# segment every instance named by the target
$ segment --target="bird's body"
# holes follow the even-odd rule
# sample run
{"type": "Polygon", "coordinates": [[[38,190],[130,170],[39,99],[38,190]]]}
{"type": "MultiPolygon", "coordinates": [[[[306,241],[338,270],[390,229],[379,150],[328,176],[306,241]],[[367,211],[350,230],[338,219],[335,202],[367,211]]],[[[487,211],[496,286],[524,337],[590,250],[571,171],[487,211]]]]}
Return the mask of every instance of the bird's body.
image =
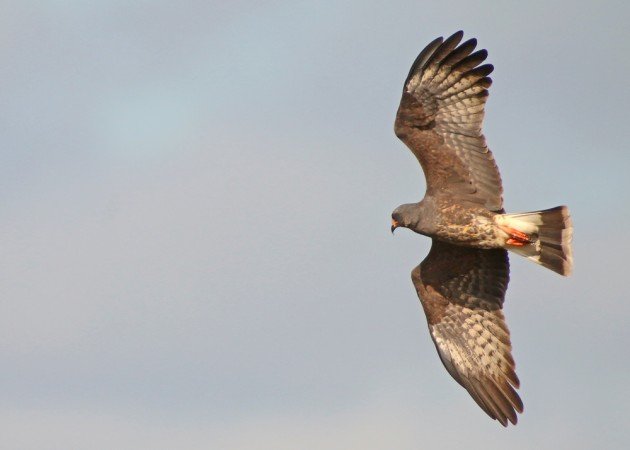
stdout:
{"type": "Polygon", "coordinates": [[[392,215],[399,225],[408,228],[417,233],[457,245],[462,245],[488,249],[493,248],[502,248],[508,235],[495,225],[495,218],[499,215],[475,204],[468,205],[455,203],[450,198],[426,197],[423,201],[414,204],[402,205],[392,215]],[[405,225],[406,213],[411,219],[408,225],[405,225]]]}
{"type": "Polygon", "coordinates": [[[568,275],[572,268],[572,227],[567,207],[562,206],[546,210],[507,215],[503,208],[501,176],[481,130],[492,69],[490,64],[479,65],[488,57],[485,50],[475,51],[476,40],[472,39],[460,44],[463,34],[461,30],[447,39],[439,38],[430,43],[415,60],[404,84],[403,93],[395,123],[395,133],[409,148],[421,164],[427,183],[426,195],[420,202],[401,205],[392,213],[392,231],[400,226],[432,238],[432,246],[428,256],[412,272],[412,279],[426,315],[430,332],[441,360],[448,371],[470,394],[477,403],[489,416],[505,425],[517,422],[516,412],[523,412],[523,405],[515,389],[520,386],[511,352],[511,342],[502,312],[502,307],[509,278],[508,249],[562,275],[568,275]]]}

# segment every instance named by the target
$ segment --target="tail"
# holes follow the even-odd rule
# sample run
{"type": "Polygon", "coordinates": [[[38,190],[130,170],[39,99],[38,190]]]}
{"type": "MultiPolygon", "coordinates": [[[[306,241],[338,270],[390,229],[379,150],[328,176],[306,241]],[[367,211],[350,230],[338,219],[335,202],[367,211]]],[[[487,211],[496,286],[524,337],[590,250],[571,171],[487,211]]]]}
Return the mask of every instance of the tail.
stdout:
{"type": "Polygon", "coordinates": [[[517,214],[504,214],[497,217],[497,223],[501,229],[510,235],[504,247],[562,275],[568,276],[572,271],[573,261],[571,244],[573,229],[567,206],[560,206],[551,209],[517,214]]]}

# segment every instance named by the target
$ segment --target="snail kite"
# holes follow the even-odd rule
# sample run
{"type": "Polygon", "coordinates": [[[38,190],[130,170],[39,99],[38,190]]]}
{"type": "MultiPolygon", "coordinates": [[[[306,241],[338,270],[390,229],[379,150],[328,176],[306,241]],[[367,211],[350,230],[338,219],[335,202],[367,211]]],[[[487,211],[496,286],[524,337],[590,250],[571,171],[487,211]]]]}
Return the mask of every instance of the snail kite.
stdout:
{"type": "Polygon", "coordinates": [[[426,194],[421,202],[401,205],[392,213],[392,232],[398,227],[405,227],[433,239],[429,254],[412,272],[412,280],[426,315],[430,332],[441,361],[454,379],[465,388],[480,407],[492,418],[504,425],[517,423],[517,412],[523,412],[523,404],[515,389],[520,386],[511,352],[510,335],[503,316],[502,307],[509,278],[508,249],[562,275],[568,275],[572,268],[572,226],[567,207],[561,206],[546,210],[516,214],[505,214],[502,203],[502,185],[499,172],[481,129],[493,65],[483,63],[488,55],[486,50],[474,51],[477,43],[474,38],[461,43],[464,32],[459,31],[445,40],[441,37],[434,40],[416,58],[405,81],[400,105],[395,119],[395,133],[409,148],[419,161],[426,178],[426,194]]]}

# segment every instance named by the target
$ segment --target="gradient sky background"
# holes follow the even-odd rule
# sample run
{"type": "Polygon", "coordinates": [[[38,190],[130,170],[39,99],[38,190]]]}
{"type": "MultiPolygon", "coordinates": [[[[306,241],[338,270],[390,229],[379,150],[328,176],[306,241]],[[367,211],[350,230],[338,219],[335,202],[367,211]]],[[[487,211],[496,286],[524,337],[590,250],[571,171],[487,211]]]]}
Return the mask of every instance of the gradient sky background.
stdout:
{"type": "Polygon", "coordinates": [[[630,250],[630,126],[628,122],[630,59],[629,3],[622,2],[219,1],[0,1],[0,359],[0,432],[3,449],[439,449],[626,448],[630,437],[630,341],[627,255],[630,250]],[[504,178],[506,209],[516,212],[568,204],[575,222],[575,273],[567,279],[512,256],[512,279],[505,306],[526,409],[517,426],[506,429],[489,419],[441,367],[408,274],[428,252],[429,240],[402,229],[393,239],[389,231],[390,212],[399,204],[420,199],[425,183],[413,155],[393,135],[393,121],[405,75],[416,54],[432,39],[461,29],[488,49],[495,70],[484,130],[504,178]]]}

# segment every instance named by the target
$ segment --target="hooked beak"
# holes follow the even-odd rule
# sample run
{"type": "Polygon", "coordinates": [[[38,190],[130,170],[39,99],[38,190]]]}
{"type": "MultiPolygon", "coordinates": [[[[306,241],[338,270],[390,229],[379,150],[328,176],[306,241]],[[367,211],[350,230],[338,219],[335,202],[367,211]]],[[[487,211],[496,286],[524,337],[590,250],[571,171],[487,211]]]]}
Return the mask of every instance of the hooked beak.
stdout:
{"type": "Polygon", "coordinates": [[[395,229],[399,226],[399,223],[394,219],[392,219],[391,231],[393,235],[395,229]]]}

